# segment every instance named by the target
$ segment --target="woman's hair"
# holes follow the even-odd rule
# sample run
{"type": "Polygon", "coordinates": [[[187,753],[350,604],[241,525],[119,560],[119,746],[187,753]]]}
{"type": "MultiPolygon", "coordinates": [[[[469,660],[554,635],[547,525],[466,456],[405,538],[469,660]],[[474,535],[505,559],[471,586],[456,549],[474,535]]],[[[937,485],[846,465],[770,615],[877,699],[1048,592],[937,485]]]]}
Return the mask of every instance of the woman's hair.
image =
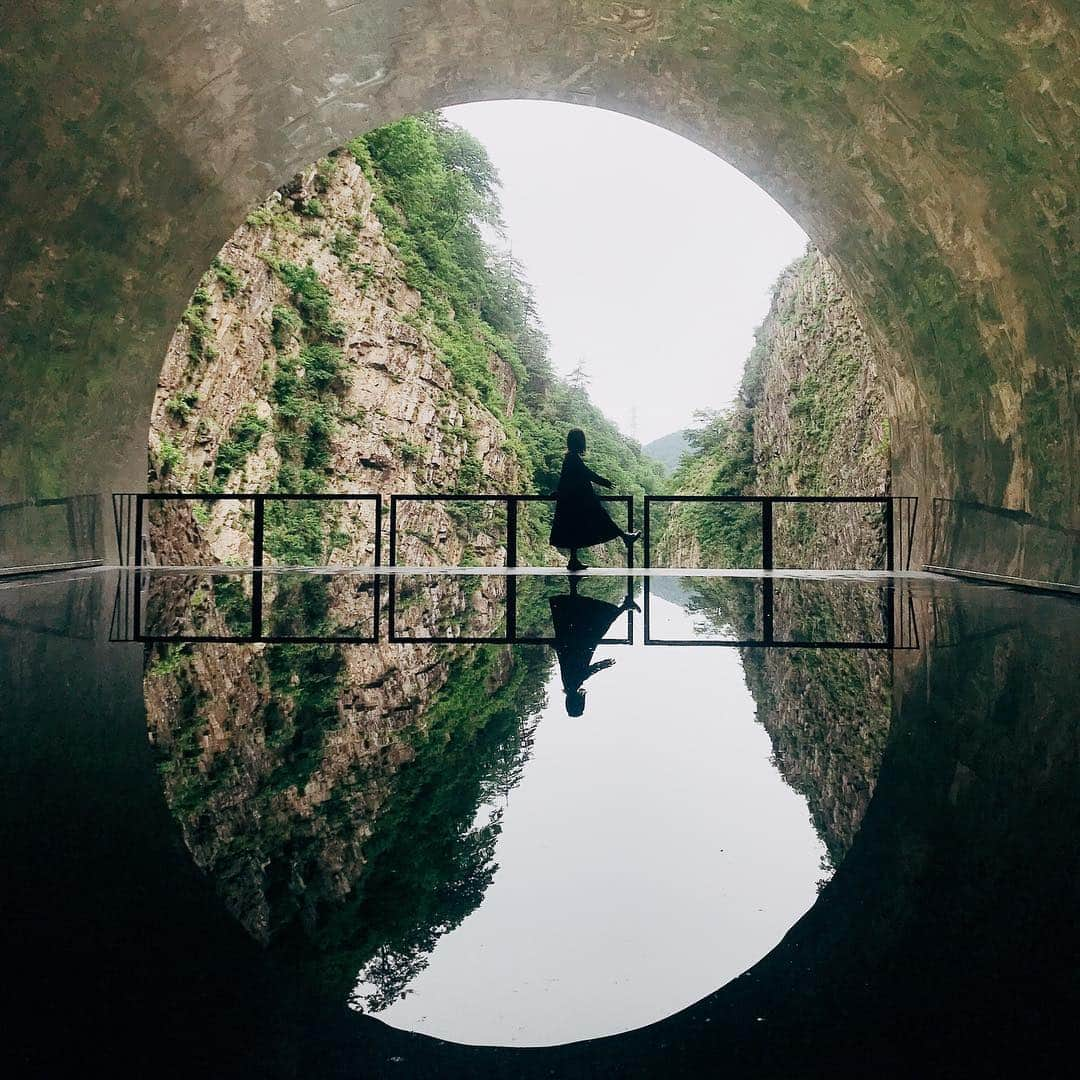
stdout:
{"type": "Polygon", "coordinates": [[[565,706],[568,717],[579,717],[583,715],[585,706],[585,690],[579,689],[565,694],[565,706]]]}
{"type": "Polygon", "coordinates": [[[569,431],[567,437],[567,447],[570,452],[583,453],[586,449],[586,441],[584,432],[580,429],[576,428],[569,431]]]}

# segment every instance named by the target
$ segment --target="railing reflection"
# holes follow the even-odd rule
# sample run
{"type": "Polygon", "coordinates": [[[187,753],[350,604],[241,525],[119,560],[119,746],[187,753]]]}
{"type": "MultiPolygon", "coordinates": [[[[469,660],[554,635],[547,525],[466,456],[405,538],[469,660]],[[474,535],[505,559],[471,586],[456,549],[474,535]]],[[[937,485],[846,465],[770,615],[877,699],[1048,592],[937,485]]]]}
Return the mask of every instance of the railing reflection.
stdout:
{"type": "MultiPolygon", "coordinates": [[[[275,568],[250,571],[163,569],[123,572],[118,576],[111,637],[113,641],[217,643],[448,644],[556,645],[558,641],[551,602],[568,592],[611,603],[634,598],[637,576],[630,574],[499,573],[488,570],[429,571],[408,569],[322,573],[275,568]]],[[[794,575],[750,576],[640,574],[644,646],[718,646],[744,648],[919,649],[920,641],[914,604],[906,580],[794,575]],[[682,615],[672,631],[669,611],[684,611],[697,621],[689,633],[682,615]],[[669,600],[672,589],[679,594],[681,607],[656,609],[655,599],[669,600]]],[[[605,645],[633,645],[635,640],[634,609],[627,608],[625,624],[602,638],[605,645]]]]}
{"type": "Polygon", "coordinates": [[[741,648],[810,648],[828,650],[912,650],[920,647],[915,608],[910,590],[905,580],[865,581],[825,576],[723,576],[695,577],[692,573],[681,577],[643,575],[643,598],[644,644],[650,646],[713,646],[741,648]],[[689,637],[685,631],[685,619],[680,619],[670,636],[653,602],[656,591],[664,592],[666,582],[679,582],[684,610],[697,618],[689,637]],[[855,626],[858,636],[838,636],[855,626]]]}
{"type": "Polygon", "coordinates": [[[32,499],[0,505],[0,577],[97,566],[103,563],[99,511],[101,496],[93,493],[53,498],[32,499]]]}

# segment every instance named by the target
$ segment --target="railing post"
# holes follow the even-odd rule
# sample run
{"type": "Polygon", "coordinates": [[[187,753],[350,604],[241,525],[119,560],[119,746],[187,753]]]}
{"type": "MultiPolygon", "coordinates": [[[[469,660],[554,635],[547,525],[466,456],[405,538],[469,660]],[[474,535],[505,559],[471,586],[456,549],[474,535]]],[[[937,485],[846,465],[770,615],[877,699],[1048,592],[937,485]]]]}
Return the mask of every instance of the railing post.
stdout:
{"type": "Polygon", "coordinates": [[[135,511],[134,564],[137,570],[142,568],[143,563],[142,537],[143,519],[143,505],[145,496],[141,493],[135,495],[135,511]]]}
{"type": "MultiPolygon", "coordinates": [[[[392,493],[390,497],[389,522],[389,536],[388,540],[389,550],[389,565],[392,569],[396,564],[397,495],[392,493]]],[[[387,583],[388,587],[387,606],[388,638],[392,643],[395,639],[396,629],[395,623],[396,607],[396,578],[389,575],[387,583]]]]}
{"type": "Polygon", "coordinates": [[[509,494],[506,498],[507,506],[507,536],[506,563],[508,567],[517,567],[517,538],[518,516],[518,499],[514,496],[509,494]]]}
{"type": "Polygon", "coordinates": [[[909,520],[909,525],[907,537],[907,545],[906,560],[903,569],[907,570],[911,570],[911,561],[917,524],[919,501],[918,496],[907,497],[909,520]]]}
{"type": "MultiPolygon", "coordinates": [[[[762,500],[762,569],[769,572],[773,571],[773,500],[767,497],[762,500]]],[[[772,644],[774,640],[774,621],[773,617],[774,583],[771,577],[763,578],[763,600],[762,619],[763,640],[765,644],[772,644]]]]}
{"type": "Polygon", "coordinates": [[[140,640],[141,628],[142,578],[141,570],[143,553],[142,549],[143,503],[144,495],[138,492],[135,496],[135,530],[133,559],[134,557],[134,599],[133,636],[135,640],[140,640]]]}
{"type": "Polygon", "coordinates": [[[374,526],[375,530],[374,551],[373,596],[373,625],[372,636],[374,642],[379,642],[381,607],[382,575],[378,572],[381,565],[382,510],[382,493],[374,493],[374,526]]]}
{"type": "MultiPolygon", "coordinates": [[[[507,543],[506,560],[508,569],[517,568],[517,558],[518,500],[511,494],[507,499],[507,543]]],[[[506,637],[512,644],[516,640],[517,629],[516,624],[517,576],[509,572],[505,577],[506,609],[506,637]]]]}
{"type": "Polygon", "coordinates": [[[885,498],[885,520],[886,558],[886,570],[890,572],[894,571],[894,527],[893,498],[890,496],[885,498]]]}
{"type": "Polygon", "coordinates": [[[118,561],[120,565],[126,565],[126,560],[123,548],[120,508],[123,496],[115,491],[112,495],[112,504],[118,561]]]}
{"type": "Polygon", "coordinates": [[[773,570],[773,502],[771,498],[767,497],[762,499],[762,569],[768,571],[773,570]]]}
{"type": "Polygon", "coordinates": [[[652,496],[646,494],[644,498],[643,521],[643,566],[646,570],[651,567],[650,540],[650,509],[652,496]]]}
{"type": "Polygon", "coordinates": [[[389,567],[396,567],[396,539],[397,517],[397,494],[391,494],[390,499],[389,524],[389,567]]]}
{"type": "Polygon", "coordinates": [[[381,567],[381,544],[382,522],[382,497],[381,493],[376,493],[374,497],[374,528],[375,532],[374,545],[374,564],[376,568],[381,567]]]}
{"type": "Polygon", "coordinates": [[[263,547],[264,543],[265,495],[257,494],[253,496],[254,505],[253,534],[253,550],[252,599],[252,636],[257,640],[263,636],[263,574],[261,569],[264,562],[263,547]]]}

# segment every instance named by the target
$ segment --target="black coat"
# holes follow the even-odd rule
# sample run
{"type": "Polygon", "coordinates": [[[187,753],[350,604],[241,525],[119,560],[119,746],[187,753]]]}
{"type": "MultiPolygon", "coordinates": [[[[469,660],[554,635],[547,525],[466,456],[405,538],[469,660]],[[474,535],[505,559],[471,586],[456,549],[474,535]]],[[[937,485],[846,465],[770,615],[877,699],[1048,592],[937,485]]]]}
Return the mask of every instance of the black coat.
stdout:
{"type": "Polygon", "coordinates": [[[579,454],[569,451],[564,458],[557,493],[557,500],[549,543],[556,547],[572,549],[589,547],[620,537],[623,531],[613,520],[592,487],[594,482],[606,487],[611,487],[610,482],[594,473],[586,466],[579,454]]]}

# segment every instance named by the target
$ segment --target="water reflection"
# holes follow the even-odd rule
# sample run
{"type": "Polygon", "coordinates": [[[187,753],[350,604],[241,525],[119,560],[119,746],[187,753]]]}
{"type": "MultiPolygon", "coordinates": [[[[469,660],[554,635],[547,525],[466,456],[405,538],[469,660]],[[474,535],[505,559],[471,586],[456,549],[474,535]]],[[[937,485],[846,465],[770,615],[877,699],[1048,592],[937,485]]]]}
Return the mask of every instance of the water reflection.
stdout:
{"type": "MultiPolygon", "coordinates": [[[[40,1075],[107,1054],[115,1072],[153,1071],[166,1055],[179,1069],[271,1075],[290,1060],[319,1075],[355,1068],[452,1076],[665,1073],[675,1046],[686,1075],[800,1075],[807,1060],[828,1076],[863,1072],[869,1055],[913,1075],[931,1058],[956,1074],[997,1069],[1019,1051],[1030,1068],[1047,1071],[1066,1044],[1077,1001],[1075,834],[1080,825],[1075,602],[933,580],[914,581],[905,607],[914,611],[922,648],[662,648],[622,644],[621,620],[593,656],[621,661],[596,679],[584,722],[566,718],[554,651],[548,646],[154,642],[138,675],[143,647],[105,642],[102,577],[0,587],[0,696],[5,703],[4,852],[9,869],[5,953],[19,996],[11,1015],[10,1052],[40,1075]],[[408,1009],[475,1025],[439,1033],[475,1039],[481,1021],[504,1023],[502,1041],[535,1039],[501,1003],[527,1000],[526,1019],[586,1019],[594,1031],[645,1022],[697,995],[702,1000],[665,1022],[610,1040],[507,1056],[419,1040],[344,1009],[347,1001],[403,1027],[424,1028],[408,1009]],[[94,990],[64,1015],[73,1051],[40,1034],[73,970],[93,972],[94,990]],[[144,698],[160,775],[146,769],[144,698]],[[775,855],[794,875],[785,885],[761,867],[775,855]],[[484,996],[466,979],[471,969],[501,997],[484,996]],[[96,1041],[123,1016],[123,1038],[96,1041]]],[[[723,605],[704,582],[681,581],[672,600],[653,592],[651,619],[677,639],[741,634],[759,615],[757,585],[745,589],[755,602],[723,605]]],[[[777,633],[817,637],[882,638],[880,595],[856,597],[815,625],[808,586],[772,606],[777,633]]],[[[519,586],[521,631],[554,637],[549,596],[568,594],[565,579],[519,586]]]]}
{"type": "MultiPolygon", "coordinates": [[[[817,887],[844,855],[870,798],[888,726],[887,657],[879,652],[839,663],[824,649],[742,650],[719,663],[706,652],[633,646],[634,582],[614,575],[395,574],[380,584],[371,574],[275,573],[262,587],[274,640],[210,643],[244,628],[253,593],[250,575],[149,575],[139,606],[149,647],[145,686],[148,717],[166,797],[196,864],[209,875],[228,909],[254,939],[280,953],[316,992],[406,1027],[461,1041],[538,1044],[621,1031],[682,1008],[763,956],[813,901],[817,887]],[[589,711],[589,736],[560,725],[584,713],[586,680],[613,667],[622,648],[625,670],[608,674],[589,711]],[[377,628],[381,621],[391,629],[390,641],[343,647],[341,627],[377,628]],[[537,746],[549,748],[541,763],[529,762],[537,746]],[[477,957],[499,957],[489,971],[477,957]]],[[[672,627],[678,641],[741,640],[764,622],[761,579],[669,578],[636,584],[653,624],[672,627]]],[[[853,641],[880,642],[887,582],[805,580],[774,592],[783,619],[853,641]]]]}
{"type": "Polygon", "coordinates": [[[554,647],[560,671],[567,715],[573,717],[581,716],[585,708],[584,681],[615,664],[614,658],[609,657],[594,663],[593,656],[597,647],[607,634],[613,623],[625,612],[640,609],[629,592],[619,605],[579,594],[580,580],[572,576],[569,581],[569,591],[564,595],[554,596],[549,599],[551,621],[554,628],[554,647]]]}

